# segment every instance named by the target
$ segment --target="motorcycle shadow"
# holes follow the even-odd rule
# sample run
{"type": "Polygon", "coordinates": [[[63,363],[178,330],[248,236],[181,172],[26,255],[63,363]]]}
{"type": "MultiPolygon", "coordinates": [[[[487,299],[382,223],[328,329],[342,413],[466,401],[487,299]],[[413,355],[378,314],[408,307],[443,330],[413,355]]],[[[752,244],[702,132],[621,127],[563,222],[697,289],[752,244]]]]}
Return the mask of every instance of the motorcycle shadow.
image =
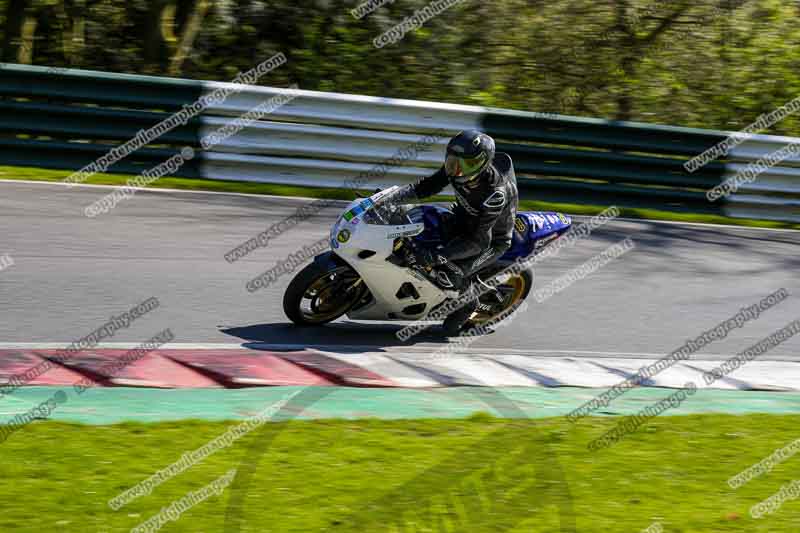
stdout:
{"type": "Polygon", "coordinates": [[[349,346],[354,351],[361,351],[366,346],[378,351],[382,348],[401,346],[413,346],[417,344],[433,344],[446,345],[452,343],[453,339],[445,337],[440,325],[434,325],[405,341],[398,338],[397,333],[404,328],[404,324],[390,323],[363,323],[346,320],[321,326],[298,326],[288,323],[272,323],[226,328],[220,331],[249,343],[264,344],[291,350],[318,346],[327,347],[334,347],[338,350],[346,352],[349,346]]]}

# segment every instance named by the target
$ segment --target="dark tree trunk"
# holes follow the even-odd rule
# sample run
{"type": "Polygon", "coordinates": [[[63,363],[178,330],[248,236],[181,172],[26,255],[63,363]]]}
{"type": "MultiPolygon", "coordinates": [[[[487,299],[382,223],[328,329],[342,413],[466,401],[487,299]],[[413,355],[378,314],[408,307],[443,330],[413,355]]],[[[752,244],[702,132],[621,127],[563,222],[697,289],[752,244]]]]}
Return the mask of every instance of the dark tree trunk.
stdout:
{"type": "Polygon", "coordinates": [[[162,32],[162,17],[166,4],[166,0],[150,0],[143,27],[143,58],[149,69],[158,72],[162,72],[166,67],[169,53],[162,32]]]}
{"type": "Polygon", "coordinates": [[[6,10],[4,33],[4,37],[2,45],[2,61],[13,63],[17,61],[17,55],[23,26],[28,8],[29,0],[9,0],[6,10]]]}
{"type": "Polygon", "coordinates": [[[633,77],[636,61],[634,58],[637,46],[635,33],[635,29],[630,26],[628,19],[628,11],[629,5],[628,0],[616,0],[616,23],[617,29],[623,36],[620,42],[620,68],[624,75],[620,89],[617,98],[617,105],[616,120],[626,121],[631,119],[633,111],[633,101],[629,84],[629,80],[633,77]]]}

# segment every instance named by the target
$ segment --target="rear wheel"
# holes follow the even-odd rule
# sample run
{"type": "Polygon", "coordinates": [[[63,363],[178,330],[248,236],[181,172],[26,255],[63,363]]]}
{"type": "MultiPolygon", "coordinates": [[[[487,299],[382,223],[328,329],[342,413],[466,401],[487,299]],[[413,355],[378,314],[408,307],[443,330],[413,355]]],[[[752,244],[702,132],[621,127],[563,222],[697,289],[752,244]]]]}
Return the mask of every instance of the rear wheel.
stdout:
{"type": "Polygon", "coordinates": [[[287,287],[283,300],[284,312],[291,321],[299,325],[321,325],[335,320],[343,315],[364,297],[367,289],[359,275],[347,265],[329,265],[322,262],[314,262],[299,272],[287,287]]]}
{"type": "Polygon", "coordinates": [[[477,305],[473,302],[456,311],[448,317],[443,325],[446,335],[455,336],[469,329],[496,322],[499,318],[507,316],[514,312],[522,303],[528,295],[533,285],[533,274],[527,270],[510,276],[500,284],[495,287],[502,298],[499,303],[492,292],[487,293],[479,297],[477,305]]]}

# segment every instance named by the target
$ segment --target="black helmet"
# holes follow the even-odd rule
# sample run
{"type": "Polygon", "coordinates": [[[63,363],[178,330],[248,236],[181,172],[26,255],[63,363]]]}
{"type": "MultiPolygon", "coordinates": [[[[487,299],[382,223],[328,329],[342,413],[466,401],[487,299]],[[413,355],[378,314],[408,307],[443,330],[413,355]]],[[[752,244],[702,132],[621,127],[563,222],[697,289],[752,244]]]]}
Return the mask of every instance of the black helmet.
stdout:
{"type": "Polygon", "coordinates": [[[453,137],[448,144],[446,152],[445,169],[447,175],[453,184],[464,185],[471,183],[491,164],[495,154],[495,143],[491,137],[476,130],[465,130],[453,137]]]}

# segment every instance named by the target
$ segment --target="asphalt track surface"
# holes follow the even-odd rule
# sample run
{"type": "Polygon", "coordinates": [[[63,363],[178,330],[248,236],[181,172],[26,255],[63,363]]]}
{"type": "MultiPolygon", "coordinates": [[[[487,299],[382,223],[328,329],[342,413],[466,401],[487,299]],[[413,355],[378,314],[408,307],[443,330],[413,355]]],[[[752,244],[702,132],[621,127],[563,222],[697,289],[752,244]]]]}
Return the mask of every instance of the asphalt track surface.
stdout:
{"type": "MultiPolygon", "coordinates": [[[[129,328],[118,332],[110,342],[141,342],[169,327],[180,343],[256,343],[271,346],[319,346],[338,350],[382,349],[423,351],[447,343],[433,330],[403,343],[393,336],[400,326],[393,323],[358,323],[344,319],[326,327],[296,328],[285,318],[281,305],[283,293],[293,274],[287,274],[270,287],[250,294],[244,284],[303,246],[326,236],[340,209],[329,208],[232,264],[223,259],[226,252],[292,213],[305,199],[168,191],[143,191],[93,220],[83,216],[84,207],[110,192],[112,188],[38,183],[0,182],[0,255],[11,254],[16,264],[0,272],[0,343],[67,343],[85,336],[114,316],[155,295],[162,306],[134,322],[129,328]]],[[[615,220],[536,267],[536,286],[544,285],[628,236],[637,247],[539,305],[530,298],[527,312],[502,329],[475,342],[471,348],[497,354],[512,349],[540,356],[577,357],[641,357],[663,355],[781,287],[787,289],[791,297],[698,353],[705,359],[725,358],[746,348],[800,316],[800,232],[623,220],[615,220]]],[[[800,360],[800,339],[798,335],[763,356],[762,360],[800,360]]]]}

